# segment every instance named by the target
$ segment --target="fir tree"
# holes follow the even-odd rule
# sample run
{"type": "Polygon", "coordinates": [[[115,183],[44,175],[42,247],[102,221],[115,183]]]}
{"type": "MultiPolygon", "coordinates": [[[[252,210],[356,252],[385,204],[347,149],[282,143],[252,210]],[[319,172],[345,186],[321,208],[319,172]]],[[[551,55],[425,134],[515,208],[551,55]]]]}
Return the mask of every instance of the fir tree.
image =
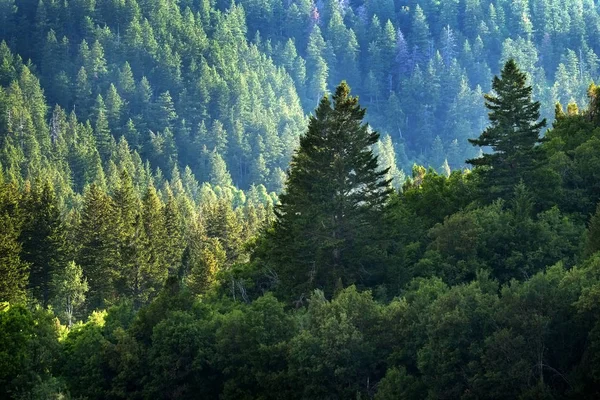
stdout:
{"type": "Polygon", "coordinates": [[[96,101],[96,116],[94,133],[98,150],[103,161],[107,161],[110,157],[112,153],[113,147],[112,145],[114,140],[110,132],[108,120],[106,114],[106,109],[102,98],[99,94],[96,101]]]}
{"type": "Polygon", "coordinates": [[[82,268],[89,286],[89,295],[86,300],[88,311],[103,307],[106,300],[114,299],[114,282],[118,276],[117,269],[119,262],[119,251],[116,238],[117,231],[116,216],[112,205],[111,198],[93,183],[84,194],[83,205],[77,236],[79,240],[78,263],[82,268]]]}
{"type": "Polygon", "coordinates": [[[28,265],[20,258],[21,246],[19,240],[18,242],[20,226],[17,220],[4,211],[0,209],[0,226],[3,226],[0,230],[0,301],[17,302],[22,302],[25,298],[25,291],[29,272],[28,265]]]}
{"type": "Polygon", "coordinates": [[[183,222],[180,210],[171,190],[167,191],[167,201],[164,208],[165,234],[164,258],[165,266],[171,275],[174,275],[176,271],[178,271],[181,265],[181,261],[183,253],[185,247],[183,227],[183,222]]]}
{"type": "Polygon", "coordinates": [[[494,93],[485,95],[486,107],[490,110],[489,117],[491,125],[476,139],[468,139],[472,145],[484,148],[490,147],[495,153],[487,153],[478,158],[467,160],[468,163],[476,167],[482,176],[484,189],[487,197],[504,197],[512,193],[514,186],[522,180],[527,186],[531,187],[532,172],[539,167],[542,158],[541,149],[538,145],[542,141],[540,137],[540,131],[546,124],[546,120],[538,121],[540,114],[540,103],[532,101],[532,87],[527,85],[527,77],[525,73],[521,72],[513,60],[509,60],[505,65],[500,77],[495,77],[492,85],[494,93]]]}
{"type": "Polygon", "coordinates": [[[588,230],[586,236],[584,251],[584,256],[589,257],[596,253],[600,250],[600,203],[599,203],[594,214],[591,218],[589,222],[588,230]]]}
{"type": "Polygon", "coordinates": [[[21,235],[23,246],[23,259],[30,264],[29,287],[34,298],[40,302],[44,307],[48,305],[52,294],[51,284],[55,270],[63,264],[66,251],[66,229],[63,222],[55,192],[50,183],[46,181],[42,186],[39,181],[31,191],[27,203],[28,219],[21,235]]]}
{"type": "Polygon", "coordinates": [[[370,148],[379,140],[379,135],[362,122],[366,111],[358,103],[358,98],[350,96],[350,90],[346,83],[341,82],[331,100],[326,95],[321,101],[309,123],[308,131],[301,139],[299,148],[293,157],[285,192],[280,198],[280,203],[276,208],[276,221],[269,237],[273,244],[267,252],[266,258],[276,271],[280,279],[283,293],[296,298],[306,296],[314,288],[322,288],[329,294],[333,293],[335,285],[341,280],[343,284],[368,283],[379,273],[376,252],[378,240],[375,230],[378,218],[377,213],[384,205],[390,192],[389,181],[384,178],[388,171],[378,169],[378,160],[370,148]]]}

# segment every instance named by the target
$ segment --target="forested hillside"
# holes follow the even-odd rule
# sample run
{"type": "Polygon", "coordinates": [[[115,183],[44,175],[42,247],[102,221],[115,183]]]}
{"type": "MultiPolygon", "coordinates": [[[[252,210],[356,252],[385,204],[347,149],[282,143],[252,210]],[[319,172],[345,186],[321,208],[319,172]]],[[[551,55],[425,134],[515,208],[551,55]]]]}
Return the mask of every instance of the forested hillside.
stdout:
{"type": "Polygon", "coordinates": [[[591,0],[423,0],[324,1],[96,0],[0,0],[0,398],[13,399],[593,399],[600,398],[600,123],[600,28],[599,5],[591,0]]]}
{"type": "MultiPolygon", "coordinates": [[[[57,103],[68,116],[73,112],[81,123],[91,122],[102,162],[108,161],[121,137],[168,179],[174,167],[189,167],[200,182],[224,183],[210,172],[225,163],[235,185],[244,189],[262,182],[270,192],[281,190],[289,158],[306,126],[304,116],[315,108],[321,96],[345,79],[368,107],[368,121],[384,136],[381,152],[408,176],[413,163],[440,169],[446,159],[451,170],[465,167],[464,160],[476,155],[466,139],[477,136],[488,121],[480,100],[503,63],[513,57],[532,79],[534,97],[542,103],[541,115],[551,118],[555,102],[584,104],[588,84],[599,77],[600,27],[597,3],[591,0],[534,0],[366,1],[253,1],[139,1],[79,0],[74,2],[14,0],[2,0],[0,40],[4,40],[15,57],[20,56],[39,78],[51,111],[57,103]]],[[[4,49],[0,85],[7,88],[21,71],[4,49]]]]}

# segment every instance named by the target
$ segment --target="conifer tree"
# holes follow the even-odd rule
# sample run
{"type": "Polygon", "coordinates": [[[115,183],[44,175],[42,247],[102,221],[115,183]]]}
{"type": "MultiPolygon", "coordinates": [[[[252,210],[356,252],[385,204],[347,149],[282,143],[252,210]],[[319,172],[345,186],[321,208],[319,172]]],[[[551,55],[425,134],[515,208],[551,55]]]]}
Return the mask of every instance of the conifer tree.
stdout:
{"type": "Polygon", "coordinates": [[[268,250],[265,258],[279,276],[282,292],[297,299],[308,294],[313,288],[323,288],[327,294],[332,294],[335,286],[341,280],[342,284],[367,284],[376,280],[379,266],[374,255],[378,249],[376,229],[378,216],[376,212],[382,209],[390,192],[390,181],[385,179],[388,169],[378,169],[378,159],[370,148],[379,140],[379,134],[371,130],[363,121],[366,110],[358,105],[358,98],[350,96],[350,89],[346,83],[341,82],[331,100],[325,95],[310,120],[308,131],[300,140],[300,146],[293,157],[285,190],[276,209],[276,221],[269,235],[272,245],[268,250]]]}
{"type": "Polygon", "coordinates": [[[116,218],[110,197],[99,188],[96,184],[92,184],[84,194],[83,207],[78,228],[79,249],[77,259],[82,268],[89,286],[89,294],[86,300],[88,310],[104,307],[105,301],[114,298],[114,283],[117,276],[117,267],[119,263],[119,251],[116,238],[117,229],[116,218]]]}
{"type": "Polygon", "coordinates": [[[599,203],[594,214],[591,218],[589,222],[588,230],[586,236],[584,251],[584,255],[588,257],[594,254],[600,250],[600,203],[599,203]]]}
{"type": "Polygon", "coordinates": [[[172,275],[180,269],[182,256],[185,247],[182,216],[175,198],[170,190],[167,191],[167,201],[164,208],[165,232],[166,230],[164,253],[164,258],[165,266],[172,275]]]}
{"type": "MultiPolygon", "coordinates": [[[[207,238],[218,239],[221,245],[220,249],[225,252],[225,258],[223,261],[229,266],[238,261],[242,251],[242,224],[228,199],[220,199],[215,202],[203,206],[202,211],[202,224],[205,228],[207,238]]],[[[213,253],[218,254],[217,248],[213,248],[213,253]]]]}
{"type": "Polygon", "coordinates": [[[165,259],[165,242],[167,239],[166,233],[165,218],[163,210],[163,204],[158,196],[154,185],[150,184],[147,189],[142,201],[143,201],[142,213],[144,226],[148,239],[148,243],[150,254],[149,264],[160,266],[166,270],[167,267],[165,259]]]}
{"type": "Polygon", "coordinates": [[[232,179],[226,164],[221,155],[218,152],[214,151],[210,155],[210,163],[209,180],[212,185],[216,186],[227,187],[232,185],[232,179]]]}
{"type": "Polygon", "coordinates": [[[147,251],[146,235],[141,220],[138,220],[139,215],[140,205],[134,189],[131,177],[127,171],[123,170],[120,176],[119,184],[115,191],[113,198],[114,213],[117,225],[117,229],[115,233],[120,257],[118,277],[115,283],[119,294],[127,295],[134,298],[137,306],[140,294],[140,279],[139,274],[141,269],[145,268],[149,257],[145,257],[142,253],[147,251]]]}
{"type": "Polygon", "coordinates": [[[29,271],[28,264],[22,260],[20,255],[22,247],[19,239],[22,223],[18,206],[18,194],[16,185],[12,184],[6,184],[2,181],[1,170],[0,172],[0,286],[0,302],[6,301],[15,303],[24,301],[29,271]]]}
{"type": "Polygon", "coordinates": [[[51,183],[47,181],[42,185],[39,181],[29,194],[26,204],[28,217],[20,239],[23,244],[23,259],[30,264],[29,287],[34,298],[39,301],[44,307],[48,305],[52,295],[52,287],[51,283],[56,269],[63,265],[66,251],[66,232],[55,193],[51,183]]]}
{"type": "Polygon", "coordinates": [[[155,119],[158,124],[159,130],[163,130],[167,128],[173,129],[173,122],[177,117],[173,101],[168,90],[159,96],[158,101],[156,105],[156,114],[155,119]]]}
{"type": "Polygon", "coordinates": [[[107,161],[109,159],[112,152],[112,144],[113,138],[112,138],[106,113],[106,109],[101,95],[98,95],[96,101],[96,116],[94,133],[98,150],[103,161],[107,161]]]}
{"type": "Polygon", "coordinates": [[[126,60],[122,69],[119,69],[118,78],[118,88],[121,93],[130,101],[135,91],[135,82],[131,68],[130,64],[126,60]]]}
{"type": "Polygon", "coordinates": [[[114,84],[111,84],[107,92],[106,97],[106,114],[112,131],[116,132],[120,129],[121,125],[121,120],[122,110],[124,103],[118,92],[114,84]]]}
{"type": "Polygon", "coordinates": [[[532,101],[532,87],[527,85],[527,75],[520,71],[515,61],[511,59],[505,65],[501,73],[501,77],[495,77],[492,85],[494,93],[485,95],[485,105],[490,111],[489,115],[490,125],[477,139],[468,139],[471,144],[482,148],[491,147],[494,153],[486,153],[481,157],[467,160],[468,163],[476,167],[482,176],[484,189],[487,197],[495,198],[508,196],[517,184],[522,180],[528,187],[532,187],[532,172],[539,167],[542,158],[541,149],[538,145],[542,140],[540,136],[540,131],[546,124],[546,120],[538,121],[540,114],[540,103],[532,101]]]}

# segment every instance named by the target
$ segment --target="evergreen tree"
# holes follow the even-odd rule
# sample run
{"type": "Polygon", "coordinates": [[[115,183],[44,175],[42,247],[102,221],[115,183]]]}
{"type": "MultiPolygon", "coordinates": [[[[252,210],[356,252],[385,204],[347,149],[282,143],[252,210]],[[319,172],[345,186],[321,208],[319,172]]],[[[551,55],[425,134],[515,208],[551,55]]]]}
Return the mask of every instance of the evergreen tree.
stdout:
{"type": "Polygon", "coordinates": [[[114,213],[118,227],[115,233],[120,257],[118,276],[115,285],[119,294],[131,297],[138,307],[141,294],[141,284],[140,271],[146,268],[149,259],[146,238],[144,228],[140,216],[140,205],[134,189],[132,180],[127,170],[123,170],[120,176],[119,183],[113,196],[114,213]]]}
{"type": "Polygon", "coordinates": [[[48,305],[52,295],[52,281],[55,270],[65,264],[66,248],[66,229],[63,222],[55,192],[50,182],[46,181],[42,186],[39,181],[31,191],[26,202],[28,218],[21,235],[21,240],[23,244],[23,259],[30,264],[29,287],[34,298],[40,302],[44,307],[48,305]]]}
{"type": "Polygon", "coordinates": [[[89,285],[89,294],[86,299],[87,309],[91,311],[105,306],[105,301],[114,299],[114,281],[118,278],[119,250],[116,238],[117,230],[116,217],[112,203],[111,198],[99,188],[96,184],[92,184],[84,194],[82,211],[77,233],[79,248],[77,260],[89,285]]]}
{"type": "Polygon", "coordinates": [[[97,148],[102,160],[107,161],[110,157],[112,153],[114,140],[111,134],[105,108],[104,102],[100,94],[97,96],[96,103],[96,114],[94,134],[95,136],[97,148]]]}
{"type": "Polygon", "coordinates": [[[156,111],[155,120],[157,124],[159,130],[163,130],[167,128],[173,129],[173,123],[177,118],[177,113],[176,115],[174,104],[169,91],[166,91],[159,96],[156,106],[156,111]]]}
{"type": "Polygon", "coordinates": [[[79,71],[76,77],[75,96],[75,102],[74,106],[77,113],[79,117],[85,120],[88,115],[90,105],[92,104],[92,91],[89,79],[87,73],[86,69],[82,66],[79,71]]]}
{"type": "Polygon", "coordinates": [[[121,127],[122,110],[124,106],[124,103],[118,92],[114,84],[111,84],[107,92],[106,97],[106,113],[109,123],[112,132],[118,132],[121,127]]]}
{"type": "Polygon", "coordinates": [[[210,183],[215,186],[227,187],[232,185],[232,179],[225,162],[219,153],[214,150],[210,155],[210,170],[208,178],[210,183]]]}
{"type": "Polygon", "coordinates": [[[166,232],[165,238],[164,257],[165,266],[168,270],[170,275],[172,276],[180,269],[183,252],[185,248],[183,222],[181,213],[173,193],[169,190],[167,193],[167,200],[164,209],[165,232],[166,232]]]}
{"type": "Polygon", "coordinates": [[[321,101],[309,123],[308,132],[301,139],[299,148],[293,157],[285,190],[276,209],[276,221],[269,237],[273,245],[267,251],[266,259],[277,273],[281,281],[282,293],[295,298],[306,296],[314,288],[322,288],[330,295],[340,279],[343,284],[360,283],[364,284],[373,283],[380,272],[377,260],[377,213],[382,209],[390,192],[389,181],[384,179],[388,170],[378,170],[378,160],[370,148],[379,140],[379,134],[370,130],[362,121],[366,110],[358,105],[358,98],[350,96],[350,89],[343,81],[337,88],[331,100],[326,95],[321,101]]]}
{"type": "Polygon", "coordinates": [[[478,158],[467,160],[469,164],[475,166],[482,177],[486,197],[504,197],[512,193],[514,186],[522,180],[527,186],[531,187],[532,173],[539,167],[542,157],[541,149],[538,145],[542,141],[540,137],[540,131],[546,124],[546,120],[538,121],[540,114],[540,103],[532,100],[532,87],[527,85],[527,77],[525,73],[521,72],[513,60],[509,60],[505,65],[500,77],[495,76],[492,86],[495,93],[485,95],[486,107],[490,110],[489,117],[491,125],[476,139],[468,139],[471,144],[482,148],[491,147],[494,153],[487,153],[478,158]]]}
{"type": "Polygon", "coordinates": [[[600,250],[600,203],[596,209],[589,222],[588,230],[586,234],[586,238],[584,250],[584,254],[587,258],[591,256],[600,250]]]}
{"type": "Polygon", "coordinates": [[[118,80],[118,88],[121,93],[125,96],[127,100],[131,100],[135,92],[135,82],[130,64],[126,61],[124,64],[122,69],[119,69],[118,80]]]}
{"type": "Polygon", "coordinates": [[[21,245],[18,240],[20,231],[20,224],[16,218],[10,216],[7,211],[0,208],[0,239],[0,301],[6,301],[16,303],[21,302],[25,300],[25,293],[29,272],[28,264],[23,261],[20,256],[21,250],[21,245]]]}

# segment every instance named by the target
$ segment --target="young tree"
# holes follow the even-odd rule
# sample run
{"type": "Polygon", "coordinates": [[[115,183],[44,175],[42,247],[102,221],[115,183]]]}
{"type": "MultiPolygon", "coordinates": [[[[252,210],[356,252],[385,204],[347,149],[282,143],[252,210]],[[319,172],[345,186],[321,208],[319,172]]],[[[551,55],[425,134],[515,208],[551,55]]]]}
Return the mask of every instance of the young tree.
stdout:
{"type": "Polygon", "coordinates": [[[276,209],[276,221],[268,236],[272,244],[265,254],[265,259],[278,274],[283,292],[288,296],[304,298],[313,288],[322,288],[329,296],[337,284],[372,283],[377,274],[378,239],[375,230],[379,212],[385,203],[390,192],[390,181],[385,179],[388,169],[378,170],[378,159],[370,148],[379,140],[379,135],[362,122],[366,111],[358,103],[358,98],[350,96],[350,89],[344,81],[337,88],[332,100],[327,96],[323,97],[314,115],[310,119],[308,131],[300,140],[300,146],[293,157],[285,190],[276,209]]]}
{"type": "Polygon", "coordinates": [[[53,302],[54,308],[66,318],[68,328],[72,326],[75,313],[78,308],[84,304],[85,300],[85,295],[88,290],[87,280],[83,276],[83,272],[80,266],[73,261],[71,261],[60,271],[53,277],[53,289],[54,295],[53,302]]]}
{"type": "Polygon", "coordinates": [[[546,120],[538,121],[540,114],[540,103],[532,101],[532,87],[527,85],[527,75],[520,71],[515,61],[511,59],[505,65],[501,73],[501,77],[495,77],[492,84],[493,93],[485,95],[485,105],[490,111],[489,115],[490,125],[477,139],[468,139],[471,144],[482,148],[491,147],[494,153],[486,153],[481,157],[467,160],[468,163],[476,167],[481,175],[483,188],[487,197],[497,198],[512,194],[515,185],[522,181],[531,187],[532,174],[539,166],[542,159],[541,149],[538,145],[542,140],[540,136],[540,131],[546,124],[546,120]]]}

